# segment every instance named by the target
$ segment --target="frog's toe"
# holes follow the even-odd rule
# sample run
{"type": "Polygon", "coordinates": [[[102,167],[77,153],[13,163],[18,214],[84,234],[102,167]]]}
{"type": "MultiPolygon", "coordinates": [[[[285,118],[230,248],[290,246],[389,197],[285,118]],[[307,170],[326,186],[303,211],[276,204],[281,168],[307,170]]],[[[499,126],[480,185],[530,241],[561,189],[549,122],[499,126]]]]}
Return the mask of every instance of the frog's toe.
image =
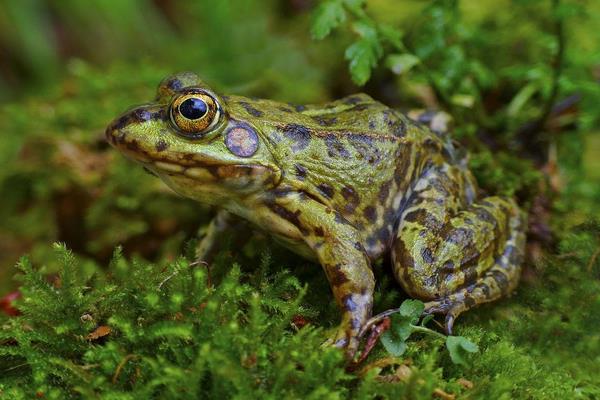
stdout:
{"type": "Polygon", "coordinates": [[[444,329],[447,335],[452,335],[453,327],[455,321],[458,317],[466,308],[464,304],[459,302],[455,303],[448,301],[448,299],[442,299],[444,300],[433,301],[426,303],[424,313],[425,315],[430,314],[440,314],[445,315],[444,329]]]}
{"type": "Polygon", "coordinates": [[[423,314],[427,315],[430,314],[447,314],[452,308],[452,304],[446,299],[432,301],[425,303],[425,306],[423,314]]]}
{"type": "Polygon", "coordinates": [[[452,335],[453,327],[455,320],[458,315],[454,315],[453,313],[448,313],[447,315],[446,313],[444,328],[446,335],[450,336],[452,335]]]}
{"type": "Polygon", "coordinates": [[[340,327],[336,331],[336,332],[325,341],[322,346],[333,346],[344,350],[346,357],[350,360],[354,357],[358,350],[359,344],[359,340],[357,335],[347,331],[347,330],[340,327]]]}

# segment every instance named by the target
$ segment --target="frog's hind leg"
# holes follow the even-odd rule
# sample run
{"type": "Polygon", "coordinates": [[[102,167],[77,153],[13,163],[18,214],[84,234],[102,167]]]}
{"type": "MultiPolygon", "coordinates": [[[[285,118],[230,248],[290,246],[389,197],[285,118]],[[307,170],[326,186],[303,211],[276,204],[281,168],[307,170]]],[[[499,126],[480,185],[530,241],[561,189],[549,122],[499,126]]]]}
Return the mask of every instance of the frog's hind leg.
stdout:
{"type": "Polygon", "coordinates": [[[518,283],[525,239],[524,228],[526,219],[512,199],[500,197],[488,197],[474,201],[466,193],[470,191],[467,187],[472,180],[470,173],[454,165],[431,171],[418,182],[400,219],[396,238],[393,245],[392,256],[395,276],[407,293],[426,302],[426,312],[446,314],[446,331],[451,331],[454,320],[461,313],[479,304],[492,301],[511,292],[518,283]]]}
{"type": "Polygon", "coordinates": [[[459,314],[478,304],[489,302],[511,293],[515,288],[518,282],[523,255],[525,239],[524,226],[524,218],[520,216],[514,216],[509,223],[511,233],[509,238],[504,245],[503,252],[497,255],[491,268],[479,279],[456,292],[441,299],[430,301],[425,304],[425,313],[437,313],[446,315],[445,325],[447,332],[451,334],[454,322],[459,314]]]}

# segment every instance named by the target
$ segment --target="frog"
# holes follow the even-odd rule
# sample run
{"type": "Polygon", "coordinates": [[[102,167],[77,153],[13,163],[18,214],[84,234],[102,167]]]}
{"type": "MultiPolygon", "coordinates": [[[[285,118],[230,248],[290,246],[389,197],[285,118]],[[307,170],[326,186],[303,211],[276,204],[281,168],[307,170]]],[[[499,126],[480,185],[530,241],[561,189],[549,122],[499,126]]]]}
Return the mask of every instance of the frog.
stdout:
{"type": "Polygon", "coordinates": [[[340,313],[340,323],[327,343],[343,349],[350,358],[358,352],[361,335],[373,322],[374,267],[387,257],[394,276],[407,295],[425,302],[424,314],[441,314],[447,334],[452,333],[455,320],[462,312],[509,295],[517,288],[524,254],[527,217],[514,198],[488,194],[482,191],[468,165],[468,152],[452,138],[440,113],[421,112],[405,114],[361,93],[318,105],[300,105],[237,95],[219,95],[193,72],[183,72],[165,78],[158,86],[156,97],[148,103],[133,107],[113,120],[104,131],[107,141],[122,153],[158,177],[177,194],[219,209],[198,246],[198,258],[202,259],[216,247],[225,233],[237,229],[239,221],[245,221],[258,231],[264,232],[295,253],[321,266],[340,313]]]}

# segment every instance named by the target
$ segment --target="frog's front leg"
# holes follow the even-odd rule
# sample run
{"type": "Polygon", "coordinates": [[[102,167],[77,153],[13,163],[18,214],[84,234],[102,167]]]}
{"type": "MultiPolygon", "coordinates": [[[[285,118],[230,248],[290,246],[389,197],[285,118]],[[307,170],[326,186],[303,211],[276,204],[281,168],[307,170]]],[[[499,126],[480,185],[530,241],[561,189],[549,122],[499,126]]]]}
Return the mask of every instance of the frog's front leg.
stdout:
{"type": "Polygon", "coordinates": [[[510,293],[518,283],[525,242],[525,217],[512,199],[494,196],[472,201],[471,190],[467,188],[472,179],[470,173],[457,167],[446,167],[430,170],[416,185],[409,204],[402,214],[392,253],[395,275],[405,290],[412,296],[426,301],[426,312],[446,314],[446,330],[451,333],[453,322],[459,314],[479,304],[492,301],[510,293]]]}
{"type": "MultiPolygon", "coordinates": [[[[206,262],[210,263],[223,242],[224,235],[231,236],[235,243],[246,240],[248,235],[245,235],[249,229],[245,222],[238,217],[224,210],[219,210],[208,225],[201,228],[198,233],[198,243],[195,250],[196,262],[206,262]]],[[[243,243],[236,247],[242,247],[243,243]]]]}
{"type": "Polygon", "coordinates": [[[332,340],[333,345],[346,349],[347,357],[353,357],[359,345],[358,335],[360,330],[372,313],[374,279],[369,259],[361,243],[361,237],[358,231],[336,211],[299,193],[293,193],[269,203],[268,207],[277,218],[296,228],[299,236],[316,255],[326,275],[338,306],[342,313],[341,322],[332,340]]]}

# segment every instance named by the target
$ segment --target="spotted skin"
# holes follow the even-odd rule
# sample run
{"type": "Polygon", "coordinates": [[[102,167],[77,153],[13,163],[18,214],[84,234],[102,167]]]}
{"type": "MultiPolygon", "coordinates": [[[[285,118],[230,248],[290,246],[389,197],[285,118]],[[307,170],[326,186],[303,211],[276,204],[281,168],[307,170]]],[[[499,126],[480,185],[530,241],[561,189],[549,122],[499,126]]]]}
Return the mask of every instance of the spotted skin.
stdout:
{"type": "Polygon", "coordinates": [[[371,267],[378,258],[391,254],[394,274],[406,292],[427,302],[427,312],[446,314],[448,330],[459,314],[475,306],[509,294],[517,284],[523,255],[525,218],[513,200],[508,198],[479,196],[476,183],[466,166],[465,153],[445,133],[448,121],[431,112],[410,113],[410,118],[362,94],[349,96],[323,105],[295,105],[238,96],[219,96],[192,73],[182,73],[166,79],[160,84],[155,102],[134,108],[115,119],[106,130],[107,140],[124,154],[141,164],[182,195],[222,209],[199,246],[199,259],[212,252],[227,224],[229,214],[241,217],[297,253],[321,264],[341,313],[341,323],[330,341],[351,356],[357,350],[359,333],[368,323],[372,310],[374,279],[371,267]],[[186,137],[172,117],[171,104],[191,93],[202,93],[211,97],[219,107],[213,120],[191,121],[187,126],[211,126],[186,137]]]}

